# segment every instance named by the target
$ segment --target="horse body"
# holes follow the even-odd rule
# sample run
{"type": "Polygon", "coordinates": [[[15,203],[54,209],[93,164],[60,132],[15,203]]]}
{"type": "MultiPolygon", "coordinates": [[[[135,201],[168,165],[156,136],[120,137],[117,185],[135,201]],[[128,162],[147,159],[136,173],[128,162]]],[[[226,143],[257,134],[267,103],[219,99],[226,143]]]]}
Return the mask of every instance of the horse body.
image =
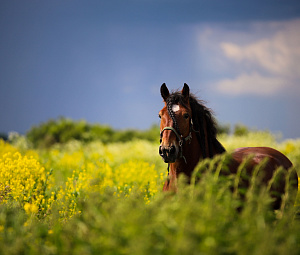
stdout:
{"type": "MultiPolygon", "coordinates": [[[[161,85],[161,94],[164,100],[165,104],[164,108],[160,111],[159,115],[161,119],[161,144],[159,148],[159,153],[164,161],[169,164],[169,178],[165,183],[163,189],[165,191],[172,190],[176,191],[177,187],[176,182],[180,174],[185,174],[190,181],[193,172],[199,161],[206,158],[212,158],[216,155],[224,153],[225,149],[219,142],[216,137],[217,133],[216,124],[213,118],[211,111],[192,95],[190,95],[188,86],[186,83],[181,92],[177,92],[170,94],[165,84],[161,85]]],[[[247,173],[250,177],[254,168],[265,160],[267,160],[263,168],[263,173],[262,182],[267,185],[273,176],[278,167],[282,167],[286,172],[293,166],[290,160],[280,152],[274,149],[267,147],[243,147],[235,150],[231,155],[231,159],[228,166],[232,174],[237,173],[239,166],[243,163],[245,159],[249,159],[245,167],[247,173]]],[[[285,194],[285,176],[279,175],[281,179],[271,188],[273,193],[285,194]]],[[[298,184],[298,177],[295,172],[289,177],[294,189],[297,190],[298,184]]],[[[274,210],[280,208],[281,202],[281,196],[276,196],[273,205],[274,210]]],[[[246,186],[250,184],[246,182],[246,186]]]]}
{"type": "Polygon", "coordinates": [[[237,162],[242,163],[243,159],[244,159],[250,155],[254,155],[252,159],[255,164],[259,164],[263,159],[268,158],[268,162],[274,166],[276,168],[280,166],[285,167],[283,168],[288,169],[293,166],[292,162],[283,154],[280,152],[272,148],[266,147],[240,147],[242,148],[237,148],[232,154],[233,157],[237,162]]]}

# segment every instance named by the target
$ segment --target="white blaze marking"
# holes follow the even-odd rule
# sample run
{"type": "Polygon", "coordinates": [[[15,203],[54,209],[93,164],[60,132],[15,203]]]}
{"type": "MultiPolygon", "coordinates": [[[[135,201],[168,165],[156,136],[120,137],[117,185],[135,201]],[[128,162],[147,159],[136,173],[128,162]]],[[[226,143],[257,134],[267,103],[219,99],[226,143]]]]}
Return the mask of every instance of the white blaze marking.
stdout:
{"type": "Polygon", "coordinates": [[[172,107],[173,112],[175,112],[179,111],[180,108],[179,105],[175,105],[175,103],[172,107]]]}

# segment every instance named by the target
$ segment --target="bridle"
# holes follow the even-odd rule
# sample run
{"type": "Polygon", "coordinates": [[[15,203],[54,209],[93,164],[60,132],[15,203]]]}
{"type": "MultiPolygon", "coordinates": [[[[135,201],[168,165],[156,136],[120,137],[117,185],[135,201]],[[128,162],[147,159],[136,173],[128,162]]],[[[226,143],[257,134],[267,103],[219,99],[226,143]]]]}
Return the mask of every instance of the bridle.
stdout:
{"type": "MultiPolygon", "coordinates": [[[[185,137],[183,137],[183,136],[178,129],[178,127],[176,131],[176,129],[172,127],[168,127],[168,126],[164,128],[163,129],[160,133],[160,144],[162,141],[162,136],[164,131],[166,130],[170,130],[174,132],[178,140],[179,144],[179,158],[183,158],[183,159],[187,165],[187,161],[186,159],[183,155],[183,149],[182,149],[185,142],[189,142],[190,145],[192,138],[192,130],[194,130],[193,127],[193,122],[191,118],[190,121],[190,127],[189,134],[185,137]]],[[[169,172],[169,163],[168,165],[168,174],[169,172]]],[[[173,115],[168,114],[171,116],[173,115]]]]}

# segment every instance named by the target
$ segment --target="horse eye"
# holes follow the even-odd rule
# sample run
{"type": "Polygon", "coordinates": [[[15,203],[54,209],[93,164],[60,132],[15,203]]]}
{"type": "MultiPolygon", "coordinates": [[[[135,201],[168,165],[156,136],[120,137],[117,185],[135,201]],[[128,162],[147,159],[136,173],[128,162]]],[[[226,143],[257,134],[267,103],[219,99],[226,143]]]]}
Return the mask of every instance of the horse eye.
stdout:
{"type": "Polygon", "coordinates": [[[159,113],[158,117],[161,119],[161,115],[159,113]]]}
{"type": "Polygon", "coordinates": [[[186,113],[183,115],[184,119],[188,119],[189,118],[189,114],[187,113],[186,113]]]}

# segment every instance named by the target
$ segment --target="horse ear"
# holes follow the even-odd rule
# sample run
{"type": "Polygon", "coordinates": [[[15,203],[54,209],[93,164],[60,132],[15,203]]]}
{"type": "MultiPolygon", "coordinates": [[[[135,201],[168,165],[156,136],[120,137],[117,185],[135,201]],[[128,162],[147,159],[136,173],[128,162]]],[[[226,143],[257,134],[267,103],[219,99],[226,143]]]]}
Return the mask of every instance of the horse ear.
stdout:
{"type": "Polygon", "coordinates": [[[189,98],[189,90],[190,92],[189,86],[185,83],[184,82],[184,86],[181,92],[185,99],[186,100],[190,99],[189,98]]]}
{"type": "Polygon", "coordinates": [[[170,94],[168,89],[165,83],[164,82],[161,86],[160,90],[162,98],[163,98],[165,102],[166,102],[166,101],[170,94]]]}

